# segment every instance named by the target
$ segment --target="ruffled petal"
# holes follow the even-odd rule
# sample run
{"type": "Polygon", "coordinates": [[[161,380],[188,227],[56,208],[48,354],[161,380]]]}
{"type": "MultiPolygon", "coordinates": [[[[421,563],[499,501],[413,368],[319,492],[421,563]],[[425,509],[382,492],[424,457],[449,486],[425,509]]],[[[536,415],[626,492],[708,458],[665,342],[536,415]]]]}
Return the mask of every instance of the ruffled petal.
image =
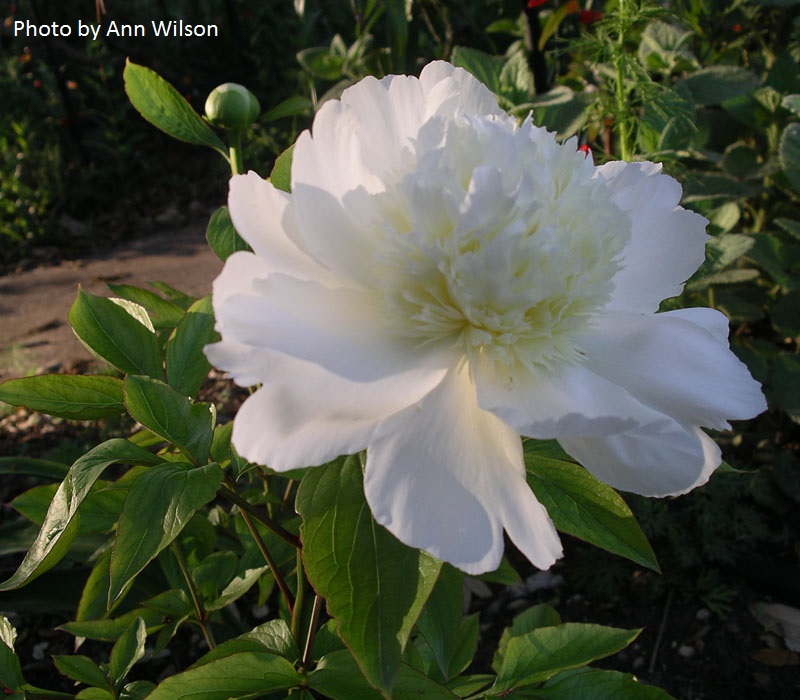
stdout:
{"type": "MultiPolygon", "coordinates": [[[[366,449],[379,422],[418,402],[440,382],[445,373],[410,372],[364,383],[348,381],[316,365],[273,353],[267,367],[269,373],[260,379],[265,383],[241,406],[234,422],[232,441],[240,455],[251,461],[282,471],[325,463],[342,454],[350,454],[366,449]]],[[[245,355],[239,360],[246,365],[251,358],[245,355]]]]}
{"type": "Polygon", "coordinates": [[[265,270],[289,274],[305,279],[326,279],[330,276],[325,269],[298,247],[302,242],[297,218],[291,195],[277,189],[253,171],[245,175],[236,175],[230,179],[228,205],[232,222],[239,235],[246,241],[265,264],[265,270]]]}
{"type": "Polygon", "coordinates": [[[272,275],[267,279],[258,281],[253,292],[234,294],[215,306],[219,328],[229,338],[239,343],[282,353],[297,359],[318,364],[343,377],[356,382],[370,382],[393,375],[407,373],[439,373],[452,364],[453,350],[432,344],[421,348],[408,339],[397,338],[388,332],[385,322],[367,294],[357,290],[330,287],[310,281],[297,280],[283,275],[272,275]]]}
{"type": "Polygon", "coordinates": [[[479,408],[468,369],[464,365],[458,370],[453,370],[437,388],[417,405],[385,422],[368,448],[365,481],[366,497],[375,518],[406,544],[423,549],[469,573],[475,574],[495,569],[503,556],[503,527],[536,566],[547,569],[561,554],[560,542],[546,511],[536,500],[526,483],[520,439],[514,431],[493,415],[479,408]]]}
{"type": "Polygon", "coordinates": [[[684,426],[665,418],[658,422],[606,437],[588,438],[571,437],[558,439],[563,449],[599,479],[615,488],[648,496],[679,495],[705,483],[721,461],[721,454],[718,446],[697,427],[684,426]]]}
{"type": "Polygon", "coordinates": [[[642,403],[684,425],[694,425],[717,429],[730,429],[729,419],[749,419],[766,409],[766,403],[759,385],[751,376],[748,369],[728,348],[727,340],[722,338],[727,323],[723,315],[711,309],[697,309],[651,315],[623,314],[609,314],[598,319],[592,333],[582,341],[588,368],[623,388],[642,403]]]}
{"type": "Polygon", "coordinates": [[[662,300],[681,294],[684,283],[703,262],[708,235],[704,232],[707,221],[704,217],[678,206],[681,195],[681,187],[674,179],[661,173],[661,166],[653,163],[610,162],[595,169],[595,177],[603,178],[613,193],[612,202],[629,215],[632,223],[631,238],[621,257],[621,267],[614,278],[615,288],[607,309],[648,313],[656,312],[662,300]]]}
{"type": "Polygon", "coordinates": [[[420,75],[419,81],[425,93],[426,101],[426,117],[435,115],[456,119],[465,115],[474,116],[491,116],[510,121],[512,118],[499,108],[496,97],[488,88],[467,71],[443,61],[435,61],[427,64],[420,75]]]}
{"type": "Polygon", "coordinates": [[[539,439],[548,439],[566,436],[598,436],[621,431],[651,422],[659,417],[655,412],[643,405],[622,388],[598,375],[581,365],[565,365],[550,373],[542,371],[535,373],[521,367],[498,377],[496,365],[483,362],[473,362],[478,402],[483,409],[490,411],[523,435],[539,439]]]}

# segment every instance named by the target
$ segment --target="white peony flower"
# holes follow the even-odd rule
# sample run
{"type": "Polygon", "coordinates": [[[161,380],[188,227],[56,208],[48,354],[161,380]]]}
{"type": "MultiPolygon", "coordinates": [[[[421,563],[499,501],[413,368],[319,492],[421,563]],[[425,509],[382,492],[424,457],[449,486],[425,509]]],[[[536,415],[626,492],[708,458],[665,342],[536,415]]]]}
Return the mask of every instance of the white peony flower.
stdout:
{"type": "Polygon", "coordinates": [[[596,477],[619,489],[659,496],[684,492],[706,481],[720,461],[720,450],[700,428],[728,429],[728,420],[750,418],[766,408],[760,387],[728,347],[726,318],[705,307],[655,314],[662,299],[676,295],[704,259],[705,219],[678,206],[682,188],[656,164],[615,162],[596,168],[571,139],[563,145],[528,119],[520,124],[499,109],[491,92],[464,70],[436,61],[416,77],[367,78],[323,106],[294,149],[290,195],[252,173],[231,179],[229,206],[235,228],[254,250],[231,255],[214,286],[214,308],[222,341],[207,348],[208,358],[244,385],[262,385],[243,405],[234,423],[233,444],[245,458],[280,471],[324,463],[339,455],[367,449],[364,490],[375,519],[402,540],[473,574],[494,569],[502,559],[503,531],[536,566],[548,568],[563,551],[552,522],[526,483],[520,435],[555,439],[596,477]]]}

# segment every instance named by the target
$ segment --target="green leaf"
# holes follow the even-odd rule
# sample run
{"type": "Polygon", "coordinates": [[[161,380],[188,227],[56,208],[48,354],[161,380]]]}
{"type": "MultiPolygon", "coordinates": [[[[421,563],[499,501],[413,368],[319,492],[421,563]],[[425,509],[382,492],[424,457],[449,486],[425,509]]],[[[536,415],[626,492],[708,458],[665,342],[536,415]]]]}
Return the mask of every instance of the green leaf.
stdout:
{"type": "Polygon", "coordinates": [[[69,466],[59,462],[23,456],[16,456],[12,457],[0,457],[0,475],[4,474],[20,476],[29,476],[57,481],[61,481],[67,474],[69,466]]]}
{"type": "Polygon", "coordinates": [[[260,122],[266,123],[283,118],[296,116],[310,112],[313,108],[313,104],[311,100],[305,96],[295,95],[284,100],[261,116],[260,122]]]}
{"type": "Polygon", "coordinates": [[[777,331],[786,337],[792,338],[796,338],[800,337],[800,289],[791,291],[780,299],[773,309],[771,317],[773,325],[777,331]]]}
{"type": "Polygon", "coordinates": [[[417,623],[418,629],[430,647],[444,679],[449,680],[450,663],[455,653],[462,617],[462,612],[464,604],[462,587],[464,575],[452,566],[443,566],[438,579],[417,623]]]}
{"type": "Polygon", "coordinates": [[[211,367],[204,353],[204,346],[220,339],[214,328],[214,317],[210,295],[196,301],[187,311],[176,327],[166,346],[166,366],[168,383],[181,394],[191,397],[195,397],[211,367]]]}
{"type": "Polygon", "coordinates": [[[140,680],[125,685],[120,695],[120,700],[144,700],[156,686],[153,682],[140,680]]]}
{"type": "Polygon", "coordinates": [[[781,136],[779,147],[779,155],[781,166],[790,183],[796,190],[800,190],[800,123],[795,122],[788,125],[784,130],[781,136]]]}
{"type": "Polygon", "coordinates": [[[503,68],[503,63],[502,59],[479,50],[465,47],[458,46],[453,49],[451,61],[453,65],[463,68],[473,75],[496,95],[501,94],[501,82],[500,78],[503,68]]]}
{"type": "Polygon", "coordinates": [[[76,700],[116,700],[113,693],[104,689],[93,687],[89,687],[80,691],[74,696],[76,700]]]}
{"type": "Polygon", "coordinates": [[[125,404],[131,416],[145,427],[177,446],[186,457],[196,464],[204,462],[208,457],[213,437],[215,414],[212,404],[191,402],[188,398],[163,382],[140,375],[128,375],[124,384],[125,404]]]}
{"type": "Polygon", "coordinates": [[[81,341],[97,355],[125,373],[144,374],[153,377],[163,376],[161,352],[156,334],[122,306],[109,299],[89,294],[80,290],[69,312],[69,321],[81,341]]]}
{"type": "MultiPolygon", "coordinates": [[[[344,65],[344,55],[336,52],[328,47],[311,47],[300,50],[296,56],[302,68],[315,77],[327,81],[337,81],[342,77],[344,65]]],[[[334,37],[334,42],[339,36],[334,37]]]]}
{"type": "Polygon", "coordinates": [[[795,238],[800,240],[800,221],[798,221],[786,218],[776,218],[775,223],[788,233],[795,238]]]}
{"type": "Polygon", "coordinates": [[[488,687],[494,680],[494,675],[481,674],[479,675],[470,675],[460,676],[449,683],[447,687],[460,698],[467,698],[475,695],[480,691],[488,687]]]}
{"type": "Polygon", "coordinates": [[[363,676],[360,667],[346,649],[329,653],[320,659],[315,670],[308,675],[308,686],[334,700],[382,700],[387,697],[397,700],[414,700],[419,697],[428,700],[455,700],[456,696],[449,690],[418,671],[404,664],[399,666],[391,696],[385,696],[370,686],[363,676]]]}
{"type": "Polygon", "coordinates": [[[749,70],[740,67],[727,65],[717,65],[700,69],[685,78],[679,83],[688,87],[696,104],[704,106],[720,104],[726,100],[754,91],[759,85],[759,78],[749,70]]]}
{"type": "Polygon", "coordinates": [[[561,619],[556,610],[547,604],[539,604],[530,608],[514,618],[512,625],[504,629],[499,642],[497,651],[492,662],[492,669],[497,673],[501,667],[511,639],[527,634],[541,628],[561,625],[561,619]]]}
{"type": "Polygon", "coordinates": [[[112,691],[112,686],[107,676],[91,658],[80,655],[55,655],[53,660],[59,673],[77,682],[106,689],[112,691]]]}
{"type": "Polygon", "coordinates": [[[208,612],[212,611],[222,609],[243,595],[254,586],[262,575],[269,571],[269,566],[259,566],[261,567],[249,568],[242,571],[229,580],[216,597],[207,601],[205,607],[208,612]]]}
{"type": "Polygon", "coordinates": [[[14,589],[39,576],[58,562],[65,555],[78,530],[77,512],[79,507],[104,469],[115,462],[149,465],[157,464],[163,461],[158,457],[124,439],[115,438],[105,442],[86,453],[71,466],[68,474],[57,490],[38,535],[16,572],[8,579],[0,584],[0,591],[14,589]]]}
{"type": "Polygon", "coordinates": [[[189,143],[211,147],[227,158],[227,149],[220,139],[181,95],[166,81],[153,71],[143,66],[132,63],[128,59],[123,75],[126,92],[132,104],[143,118],[173,137],[189,143]]]}
{"type": "Polygon", "coordinates": [[[256,641],[263,645],[267,650],[277,654],[293,662],[299,658],[300,654],[297,644],[292,635],[289,627],[285,621],[280,619],[273,619],[256,627],[249,632],[242,635],[241,639],[256,641]]]}
{"type": "Polygon", "coordinates": [[[492,694],[496,695],[514,688],[543,682],[560,672],[581,667],[595,660],[616,653],[630,644],[639,635],[639,630],[627,630],[584,623],[567,623],[563,625],[544,627],[510,639],[500,666],[497,679],[491,690],[492,694]]]}
{"type": "Polygon", "coordinates": [[[214,252],[223,262],[236,251],[251,251],[250,247],[238,234],[233,226],[227,206],[221,206],[213,213],[209,221],[206,231],[206,239],[214,252]]]}
{"type": "Polygon", "coordinates": [[[144,656],[145,650],[145,642],[147,634],[145,621],[141,617],[137,617],[118,639],[112,649],[109,664],[109,675],[115,686],[119,686],[136,662],[144,656]]]}
{"type": "MultiPolygon", "coordinates": [[[[114,525],[125,497],[125,489],[115,488],[108,488],[108,482],[102,482],[98,481],[81,505],[79,535],[108,532],[114,525]]],[[[31,521],[41,526],[57,491],[56,483],[34,487],[16,497],[11,503],[13,507],[31,521]]]]}
{"type": "Polygon", "coordinates": [[[675,700],[665,690],[652,686],[643,685],[632,675],[613,671],[594,669],[584,669],[578,672],[560,674],[552,679],[544,686],[536,690],[536,698],[543,700],[618,700],[622,697],[626,700],[675,700]]]}
{"type": "Polygon", "coordinates": [[[557,32],[558,28],[570,10],[567,4],[563,4],[548,15],[542,28],[541,35],[539,39],[537,47],[539,51],[544,51],[547,40],[557,32]]]}
{"type": "Polygon", "coordinates": [[[527,451],[525,458],[528,481],[536,496],[546,509],[558,529],[656,571],[660,570],[654,553],[629,508],[615,490],[599,481],[582,467],[572,462],[544,457],[527,451]]]}
{"type": "Polygon", "coordinates": [[[797,116],[800,116],[800,94],[793,94],[784,96],[781,103],[784,108],[792,112],[797,116]]]}
{"type": "Polygon", "coordinates": [[[72,375],[49,374],[9,380],[0,385],[0,401],[17,406],[21,406],[50,415],[71,420],[93,420],[122,413],[125,409],[122,394],[122,382],[118,379],[106,376],[72,375]]]}
{"type": "Polygon", "coordinates": [[[330,614],[340,622],[339,633],[352,652],[370,683],[385,692],[390,691],[411,631],[436,580],[442,564],[425,553],[406,547],[373,520],[364,497],[361,468],[357,457],[350,457],[341,464],[337,463],[309,471],[301,481],[295,506],[302,517],[301,536],[304,546],[304,559],[308,576],[316,592],[326,600],[330,614]]]}
{"type": "Polygon", "coordinates": [[[58,628],[76,636],[99,641],[116,642],[125,631],[138,616],[143,619],[149,633],[163,624],[162,613],[146,608],[136,608],[116,618],[108,619],[73,621],[65,623],[58,628]]]}
{"type": "Polygon", "coordinates": [[[304,680],[289,660],[266,651],[260,652],[251,651],[232,654],[169,677],[158,685],[154,691],[148,696],[148,700],[178,700],[182,698],[191,698],[191,700],[233,700],[237,698],[257,697],[261,694],[271,691],[286,690],[300,686],[304,680]]]}
{"type": "Polygon", "coordinates": [[[4,615],[0,615],[0,685],[13,690],[18,690],[25,680],[22,674],[19,660],[14,651],[14,645],[16,638],[16,630],[4,615]]]}
{"type": "Polygon", "coordinates": [[[178,462],[166,462],[147,471],[133,483],[125,501],[120,517],[112,555],[110,572],[109,603],[115,601],[130,581],[178,535],[196,511],[214,498],[223,478],[223,473],[219,465],[213,463],[198,467],[178,462]]]}
{"type": "Polygon", "coordinates": [[[748,254],[749,258],[753,260],[779,284],[788,289],[792,288],[796,283],[796,278],[791,271],[794,266],[800,265],[800,247],[785,242],[775,235],[764,233],[754,235],[755,242],[748,254]]]}
{"type": "Polygon", "coordinates": [[[274,187],[282,191],[287,192],[291,192],[291,167],[293,155],[294,144],[292,144],[277,157],[270,175],[270,180],[274,187]]]}
{"type": "Polygon", "coordinates": [[[800,417],[800,357],[793,355],[782,353],[773,362],[770,372],[770,380],[772,397],[775,404],[792,416],[800,417]]]}
{"type": "Polygon", "coordinates": [[[138,304],[146,310],[156,330],[172,328],[180,321],[184,314],[184,310],[179,306],[146,289],[126,284],[117,284],[109,283],[108,286],[116,296],[138,304]]]}

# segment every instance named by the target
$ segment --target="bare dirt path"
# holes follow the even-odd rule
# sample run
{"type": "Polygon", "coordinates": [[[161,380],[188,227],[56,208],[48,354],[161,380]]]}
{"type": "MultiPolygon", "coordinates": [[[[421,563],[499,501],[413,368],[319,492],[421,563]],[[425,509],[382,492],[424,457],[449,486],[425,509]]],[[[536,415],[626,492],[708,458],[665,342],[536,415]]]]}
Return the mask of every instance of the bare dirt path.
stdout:
{"type": "Polygon", "coordinates": [[[68,310],[75,298],[79,286],[89,293],[112,296],[105,282],[125,283],[146,287],[148,281],[163,281],[180,290],[199,296],[210,292],[213,280],[223,265],[207,245],[204,234],[207,218],[178,229],[152,235],[135,241],[111,252],[87,259],[67,261],[55,266],[41,267],[0,277],[0,380],[37,373],[63,370],[79,362],[92,359],[92,355],[75,337],[67,320],[68,310]]]}

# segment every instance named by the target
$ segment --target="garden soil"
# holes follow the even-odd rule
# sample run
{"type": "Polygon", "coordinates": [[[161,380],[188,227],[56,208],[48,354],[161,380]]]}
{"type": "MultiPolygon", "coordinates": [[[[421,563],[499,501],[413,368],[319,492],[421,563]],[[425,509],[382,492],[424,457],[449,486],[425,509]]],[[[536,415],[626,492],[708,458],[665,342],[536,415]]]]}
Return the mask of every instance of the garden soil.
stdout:
{"type": "Polygon", "coordinates": [[[113,296],[106,283],[130,284],[145,287],[152,281],[163,281],[180,290],[196,296],[210,293],[213,280],[223,265],[206,244],[204,233],[207,217],[179,228],[161,231],[130,242],[113,251],[89,258],[67,261],[10,273],[0,278],[0,380],[37,373],[62,371],[93,357],[74,335],[66,317],[79,289],[97,295],[113,296]]]}

